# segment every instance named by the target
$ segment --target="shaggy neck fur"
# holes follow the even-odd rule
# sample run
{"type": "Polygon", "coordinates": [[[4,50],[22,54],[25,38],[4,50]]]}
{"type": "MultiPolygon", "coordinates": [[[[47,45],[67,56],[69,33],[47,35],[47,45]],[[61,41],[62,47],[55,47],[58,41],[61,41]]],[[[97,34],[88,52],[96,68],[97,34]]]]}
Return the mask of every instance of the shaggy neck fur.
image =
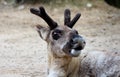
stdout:
{"type": "Polygon", "coordinates": [[[49,73],[48,77],[79,77],[77,76],[78,74],[77,75],[79,68],[78,67],[80,63],[79,58],[73,58],[69,56],[59,57],[55,55],[51,54],[53,53],[48,53],[48,75],[49,73]]]}

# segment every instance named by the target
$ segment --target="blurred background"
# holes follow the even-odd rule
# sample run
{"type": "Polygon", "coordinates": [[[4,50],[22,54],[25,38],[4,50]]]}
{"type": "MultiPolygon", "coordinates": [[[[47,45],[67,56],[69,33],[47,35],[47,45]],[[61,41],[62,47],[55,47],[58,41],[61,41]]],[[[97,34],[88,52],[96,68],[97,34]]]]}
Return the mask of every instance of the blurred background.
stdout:
{"type": "MultiPolygon", "coordinates": [[[[28,4],[33,4],[31,5],[38,4],[44,4],[52,6],[53,5],[54,6],[59,5],[57,6],[62,6],[68,4],[72,4],[78,6],[84,5],[88,2],[95,2],[95,0],[77,0],[76,1],[72,0],[0,0],[1,2],[1,4],[6,5],[12,5],[16,6],[14,5],[28,4]]],[[[120,0],[96,0],[97,1],[103,1],[110,5],[111,5],[115,7],[120,8],[120,0]]]]}
{"type": "Polygon", "coordinates": [[[54,20],[58,22],[58,24],[63,25],[64,23],[64,10],[67,8],[71,10],[71,18],[73,18],[74,17],[76,13],[81,13],[81,17],[77,23],[75,24],[74,29],[78,30],[79,34],[83,36],[86,40],[87,44],[85,48],[82,52],[87,51],[99,50],[100,51],[108,51],[111,53],[120,53],[120,0],[0,0],[0,77],[46,77],[46,69],[47,46],[46,42],[45,42],[41,39],[40,38],[36,31],[34,26],[37,24],[44,25],[42,26],[47,26],[47,25],[41,18],[34,15],[30,13],[29,9],[32,7],[37,8],[40,6],[46,7],[45,8],[47,12],[54,20]]]}

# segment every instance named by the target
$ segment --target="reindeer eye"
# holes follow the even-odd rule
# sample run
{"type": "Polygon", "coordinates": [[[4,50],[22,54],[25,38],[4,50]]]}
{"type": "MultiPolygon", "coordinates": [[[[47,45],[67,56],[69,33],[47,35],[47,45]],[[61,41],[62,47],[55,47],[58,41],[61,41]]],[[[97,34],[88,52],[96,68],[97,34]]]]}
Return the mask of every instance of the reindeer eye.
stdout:
{"type": "Polygon", "coordinates": [[[54,40],[58,40],[61,36],[62,35],[62,31],[57,29],[54,31],[53,30],[52,36],[54,40]]]}

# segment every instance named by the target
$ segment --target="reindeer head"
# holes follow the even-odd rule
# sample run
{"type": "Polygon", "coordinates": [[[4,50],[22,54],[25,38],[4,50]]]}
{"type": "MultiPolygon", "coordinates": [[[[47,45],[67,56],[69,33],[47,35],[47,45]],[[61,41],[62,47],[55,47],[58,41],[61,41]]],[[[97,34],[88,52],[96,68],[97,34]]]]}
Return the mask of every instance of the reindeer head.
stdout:
{"type": "Polygon", "coordinates": [[[85,41],[78,33],[75,29],[72,29],[72,28],[79,18],[80,16],[79,12],[71,21],[70,12],[70,10],[68,9],[65,10],[64,15],[65,19],[64,17],[64,25],[62,26],[58,25],[55,21],[50,18],[43,7],[40,7],[39,10],[37,9],[32,8],[30,9],[31,13],[35,14],[35,15],[39,16],[46,21],[46,22],[49,26],[48,28],[38,25],[36,27],[39,34],[41,38],[47,42],[48,44],[48,46],[53,55],[58,56],[56,57],[61,57],[68,56],[75,57],[79,56],[79,55],[81,51],[84,47],[85,45],[85,41]]]}

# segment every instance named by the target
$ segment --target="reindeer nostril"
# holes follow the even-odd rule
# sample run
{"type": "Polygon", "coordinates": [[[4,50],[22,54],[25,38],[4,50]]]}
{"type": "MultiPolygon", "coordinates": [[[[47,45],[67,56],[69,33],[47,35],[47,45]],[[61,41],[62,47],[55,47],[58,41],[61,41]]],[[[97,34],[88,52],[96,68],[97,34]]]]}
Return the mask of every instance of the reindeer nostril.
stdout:
{"type": "Polygon", "coordinates": [[[74,40],[72,38],[70,41],[71,44],[75,44],[74,40]]]}
{"type": "Polygon", "coordinates": [[[85,40],[83,43],[86,44],[85,40]]]}
{"type": "Polygon", "coordinates": [[[70,40],[70,44],[74,46],[77,46],[83,42],[78,38],[73,38],[70,40]]]}

